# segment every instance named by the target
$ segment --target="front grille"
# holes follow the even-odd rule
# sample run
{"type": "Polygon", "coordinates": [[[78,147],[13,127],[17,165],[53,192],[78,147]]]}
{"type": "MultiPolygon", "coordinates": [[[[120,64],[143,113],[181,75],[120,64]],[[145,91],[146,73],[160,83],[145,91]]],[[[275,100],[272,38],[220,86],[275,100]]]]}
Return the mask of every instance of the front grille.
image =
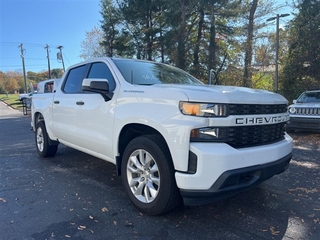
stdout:
{"type": "Polygon", "coordinates": [[[235,148],[239,148],[256,146],[261,145],[267,144],[279,141],[284,138],[285,130],[285,123],[280,123],[276,124],[262,125],[252,126],[230,127],[228,129],[228,139],[226,143],[235,148]]]}
{"type": "Polygon", "coordinates": [[[316,116],[320,116],[320,108],[312,108],[298,107],[300,108],[295,108],[296,110],[297,111],[293,114],[296,115],[305,115],[316,116]]]}
{"type": "MultiPolygon", "coordinates": [[[[228,139],[227,143],[234,148],[238,148],[249,147],[267,144],[279,141],[284,138],[285,130],[285,123],[280,123],[276,124],[261,125],[251,126],[246,126],[228,127],[228,139]]],[[[266,105],[258,104],[253,105],[249,104],[229,104],[229,115],[253,115],[272,114],[287,113],[287,104],[266,105]]]]}
{"type": "Polygon", "coordinates": [[[229,104],[229,115],[241,115],[260,114],[274,114],[287,112],[287,106],[286,104],[268,105],[254,104],[256,105],[246,104],[229,104]]]}

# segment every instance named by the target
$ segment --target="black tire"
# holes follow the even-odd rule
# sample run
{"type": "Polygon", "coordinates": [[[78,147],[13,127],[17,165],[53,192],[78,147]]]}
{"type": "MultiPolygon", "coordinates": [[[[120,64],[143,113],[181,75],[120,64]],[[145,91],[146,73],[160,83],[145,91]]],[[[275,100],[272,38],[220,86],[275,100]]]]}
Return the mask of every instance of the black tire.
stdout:
{"type": "Polygon", "coordinates": [[[174,174],[174,168],[169,150],[166,144],[159,135],[148,135],[146,136],[141,136],[134,139],[129,143],[124,152],[121,165],[121,177],[125,190],[133,204],[141,211],[150,215],[157,215],[162,214],[171,210],[181,203],[182,198],[176,184],[174,174]]]}
{"type": "Polygon", "coordinates": [[[49,157],[51,157],[55,155],[57,151],[58,147],[58,145],[57,144],[53,145],[50,145],[49,139],[44,122],[43,121],[39,121],[36,125],[35,136],[35,140],[37,151],[40,156],[44,158],[49,157]]]}

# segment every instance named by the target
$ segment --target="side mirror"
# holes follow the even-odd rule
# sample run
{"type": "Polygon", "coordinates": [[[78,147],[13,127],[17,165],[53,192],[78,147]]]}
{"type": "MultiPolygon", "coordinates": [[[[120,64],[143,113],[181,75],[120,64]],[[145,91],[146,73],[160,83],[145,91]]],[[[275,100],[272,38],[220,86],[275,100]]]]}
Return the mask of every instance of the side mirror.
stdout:
{"type": "Polygon", "coordinates": [[[297,100],[293,100],[293,104],[296,104],[297,102],[297,100]]]}
{"type": "Polygon", "coordinates": [[[96,78],[90,79],[87,78],[83,80],[82,85],[82,90],[85,91],[95,92],[101,94],[105,101],[109,101],[112,98],[113,94],[112,92],[109,92],[109,84],[107,79],[94,79],[96,78]]]}

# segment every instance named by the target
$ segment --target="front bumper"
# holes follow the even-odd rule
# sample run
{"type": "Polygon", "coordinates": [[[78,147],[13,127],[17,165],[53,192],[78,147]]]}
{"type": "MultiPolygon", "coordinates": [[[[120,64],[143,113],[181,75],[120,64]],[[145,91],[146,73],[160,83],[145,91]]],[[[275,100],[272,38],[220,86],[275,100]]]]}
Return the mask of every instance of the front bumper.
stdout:
{"type": "Polygon", "coordinates": [[[315,118],[307,117],[309,118],[303,117],[294,117],[290,116],[290,120],[287,122],[286,127],[287,131],[292,130],[298,129],[305,130],[320,130],[320,118],[315,118]]]}
{"type": "Polygon", "coordinates": [[[220,143],[190,143],[190,151],[194,153],[197,157],[197,163],[196,172],[193,174],[182,172],[176,172],[175,176],[177,184],[184,199],[185,205],[195,205],[210,202],[228,197],[246,189],[253,187],[273,176],[286,170],[291,159],[292,145],[292,139],[289,135],[285,134],[284,139],[275,143],[261,146],[246,148],[236,149],[226,144],[220,143]]]}
{"type": "Polygon", "coordinates": [[[208,203],[216,201],[230,197],[238,193],[256,186],[275,175],[284,172],[288,168],[292,155],[288,153],[288,155],[279,160],[275,162],[270,163],[256,166],[239,169],[231,170],[223,173],[213,185],[207,190],[180,190],[183,199],[186,206],[191,206],[208,203]]]}

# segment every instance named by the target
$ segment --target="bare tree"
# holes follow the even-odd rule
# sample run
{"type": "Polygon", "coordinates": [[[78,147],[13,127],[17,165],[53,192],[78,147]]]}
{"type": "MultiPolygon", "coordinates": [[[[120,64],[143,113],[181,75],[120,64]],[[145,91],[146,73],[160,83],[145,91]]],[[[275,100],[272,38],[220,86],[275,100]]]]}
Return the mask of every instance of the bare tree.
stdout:
{"type": "Polygon", "coordinates": [[[103,48],[100,43],[103,41],[103,36],[102,32],[99,28],[95,26],[91,31],[86,32],[86,38],[81,43],[81,52],[80,57],[86,60],[91,58],[104,56],[103,48]]]}

